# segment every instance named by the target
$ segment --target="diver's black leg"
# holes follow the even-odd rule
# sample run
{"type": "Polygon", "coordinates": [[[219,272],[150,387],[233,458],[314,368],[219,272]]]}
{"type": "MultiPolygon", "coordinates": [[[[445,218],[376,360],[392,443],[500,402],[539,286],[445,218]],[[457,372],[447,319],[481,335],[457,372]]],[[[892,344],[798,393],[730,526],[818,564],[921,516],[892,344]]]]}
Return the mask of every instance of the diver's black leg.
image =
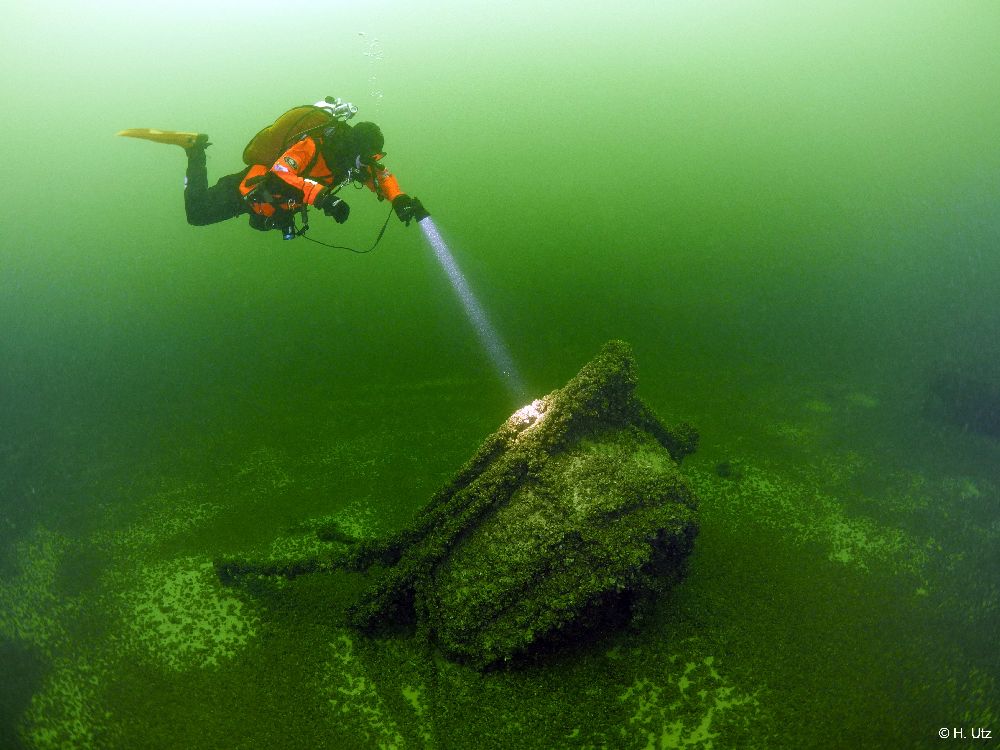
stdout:
{"type": "Polygon", "coordinates": [[[230,219],[248,211],[238,189],[240,183],[246,175],[247,168],[238,173],[222,177],[212,188],[208,187],[205,146],[196,146],[186,150],[188,161],[184,194],[185,208],[188,224],[202,226],[230,219]]]}

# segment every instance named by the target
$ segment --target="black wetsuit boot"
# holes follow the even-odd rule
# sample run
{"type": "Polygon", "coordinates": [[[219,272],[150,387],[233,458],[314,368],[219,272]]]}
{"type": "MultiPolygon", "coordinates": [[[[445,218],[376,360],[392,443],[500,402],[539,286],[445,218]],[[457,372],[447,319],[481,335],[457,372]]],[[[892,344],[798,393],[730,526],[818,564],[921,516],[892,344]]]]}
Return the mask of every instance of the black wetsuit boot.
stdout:
{"type": "Polygon", "coordinates": [[[209,189],[206,160],[207,136],[199,135],[195,145],[185,150],[188,160],[184,192],[185,210],[189,224],[199,226],[220,222],[248,212],[248,208],[242,198],[238,188],[249,168],[237,173],[223,177],[209,189]]]}

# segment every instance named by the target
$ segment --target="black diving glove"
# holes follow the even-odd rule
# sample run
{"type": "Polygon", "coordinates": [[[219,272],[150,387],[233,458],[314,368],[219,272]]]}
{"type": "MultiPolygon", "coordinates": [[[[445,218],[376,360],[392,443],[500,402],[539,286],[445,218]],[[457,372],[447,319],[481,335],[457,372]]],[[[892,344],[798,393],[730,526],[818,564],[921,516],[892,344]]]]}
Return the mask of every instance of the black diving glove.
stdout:
{"type": "Polygon", "coordinates": [[[398,218],[408,226],[412,220],[419,222],[430,215],[423,206],[419,199],[403,193],[393,198],[392,205],[394,210],[398,218]]]}
{"type": "Polygon", "coordinates": [[[327,188],[323,188],[314,200],[313,206],[318,209],[322,210],[326,215],[333,218],[338,224],[342,224],[347,221],[350,211],[350,207],[345,201],[334,194],[327,188]]]}

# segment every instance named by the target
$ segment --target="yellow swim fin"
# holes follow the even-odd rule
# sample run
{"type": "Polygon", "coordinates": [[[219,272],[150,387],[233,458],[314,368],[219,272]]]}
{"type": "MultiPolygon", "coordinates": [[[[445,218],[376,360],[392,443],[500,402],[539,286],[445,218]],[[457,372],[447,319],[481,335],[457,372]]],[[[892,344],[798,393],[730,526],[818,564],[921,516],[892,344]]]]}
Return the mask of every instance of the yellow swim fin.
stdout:
{"type": "Polygon", "coordinates": [[[208,135],[189,132],[172,131],[144,128],[134,128],[120,131],[116,135],[121,136],[143,139],[159,143],[177,145],[186,149],[198,145],[207,145],[208,135]]]}

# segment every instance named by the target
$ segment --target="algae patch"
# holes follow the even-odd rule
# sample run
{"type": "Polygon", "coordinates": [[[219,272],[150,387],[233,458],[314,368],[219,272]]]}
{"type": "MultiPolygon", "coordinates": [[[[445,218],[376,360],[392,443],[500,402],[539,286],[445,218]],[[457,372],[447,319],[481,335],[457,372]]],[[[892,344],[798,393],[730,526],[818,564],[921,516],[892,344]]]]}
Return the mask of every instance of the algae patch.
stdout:
{"type": "Polygon", "coordinates": [[[14,549],[17,574],[10,580],[0,580],[0,637],[28,642],[50,658],[55,650],[67,640],[66,625],[77,609],[76,602],[63,600],[57,593],[56,583],[61,562],[69,547],[69,541],[61,535],[43,527],[36,527],[28,537],[17,542],[14,549]]]}
{"type": "MultiPolygon", "coordinates": [[[[868,518],[850,515],[838,497],[816,489],[822,481],[799,481],[761,467],[745,463],[743,477],[737,482],[722,481],[711,472],[692,470],[689,476],[698,493],[705,501],[705,511],[717,514],[734,526],[757,525],[782,531],[797,545],[820,544],[829,560],[846,565],[863,572],[869,572],[876,568],[909,575],[923,582],[929,550],[934,548],[935,540],[920,540],[898,528],[890,527],[868,518]]],[[[856,458],[849,454],[846,460],[853,466],[856,458]]],[[[826,468],[835,475],[842,468],[826,468]]]]}
{"type": "Polygon", "coordinates": [[[194,668],[216,666],[223,660],[232,657],[257,631],[257,618],[245,609],[243,602],[218,584],[211,562],[205,558],[187,557],[157,565],[147,566],[139,571],[135,588],[124,595],[124,612],[129,638],[145,656],[170,670],[179,671],[194,668]]]}
{"type": "Polygon", "coordinates": [[[728,714],[740,715],[745,721],[747,713],[754,714],[759,705],[756,695],[742,692],[717,671],[714,656],[706,656],[690,661],[677,655],[669,657],[670,669],[665,674],[645,676],[638,679],[617,698],[632,712],[627,725],[636,732],[639,740],[645,739],[645,750],[658,750],[668,748],[713,748],[720,735],[719,724],[729,719],[728,714]]]}
{"type": "Polygon", "coordinates": [[[357,731],[355,736],[366,738],[365,746],[381,748],[397,748],[402,746],[404,741],[396,721],[387,707],[361,659],[355,654],[354,643],[349,632],[340,631],[330,644],[330,657],[323,676],[322,691],[327,695],[331,711],[337,723],[348,723],[357,731]]]}

